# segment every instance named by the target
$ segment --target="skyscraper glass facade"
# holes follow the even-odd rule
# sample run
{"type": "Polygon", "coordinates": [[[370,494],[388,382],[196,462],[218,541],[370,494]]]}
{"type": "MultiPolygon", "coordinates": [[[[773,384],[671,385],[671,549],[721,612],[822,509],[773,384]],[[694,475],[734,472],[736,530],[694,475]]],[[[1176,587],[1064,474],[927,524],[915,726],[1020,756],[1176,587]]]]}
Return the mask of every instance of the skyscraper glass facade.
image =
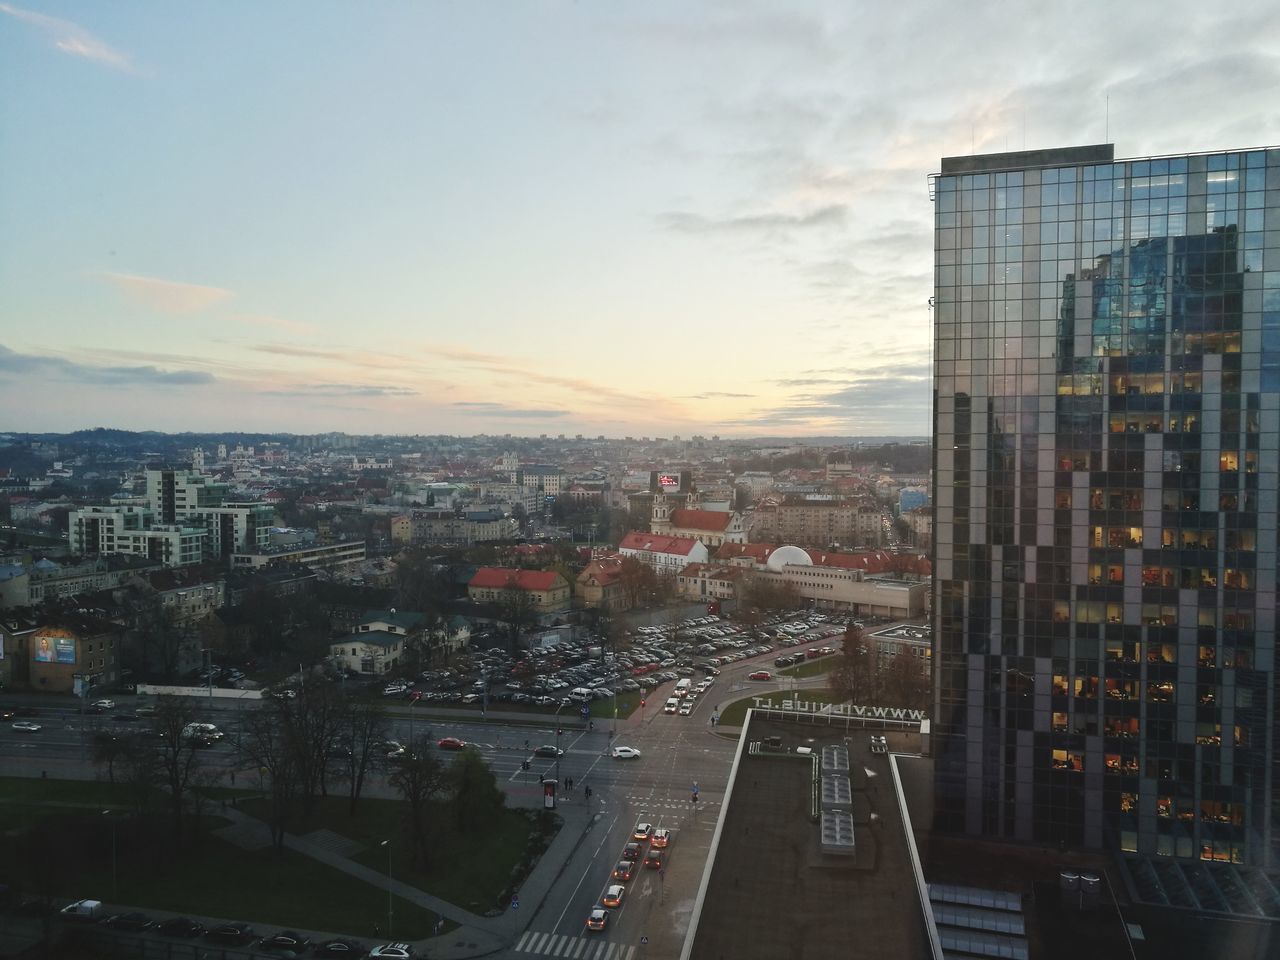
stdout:
{"type": "Polygon", "coordinates": [[[1115,847],[1143,855],[1280,864],[1280,760],[1275,653],[1280,414],[1280,148],[1116,161],[1110,145],[945,159],[931,186],[935,210],[934,643],[937,826],[1027,841],[1115,847]]]}

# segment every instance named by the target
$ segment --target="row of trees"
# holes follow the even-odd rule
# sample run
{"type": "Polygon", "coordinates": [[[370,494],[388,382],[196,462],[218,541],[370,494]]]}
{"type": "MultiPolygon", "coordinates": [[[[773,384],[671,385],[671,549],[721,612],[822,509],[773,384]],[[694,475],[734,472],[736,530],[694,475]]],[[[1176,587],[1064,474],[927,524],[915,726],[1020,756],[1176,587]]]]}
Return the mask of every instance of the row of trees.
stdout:
{"type": "Polygon", "coordinates": [[[832,693],[857,704],[880,705],[913,709],[928,709],[930,700],[931,684],[920,660],[908,654],[899,654],[881,659],[873,641],[868,639],[860,628],[850,625],[845,631],[841,661],[829,672],[829,686],[832,693]]]}

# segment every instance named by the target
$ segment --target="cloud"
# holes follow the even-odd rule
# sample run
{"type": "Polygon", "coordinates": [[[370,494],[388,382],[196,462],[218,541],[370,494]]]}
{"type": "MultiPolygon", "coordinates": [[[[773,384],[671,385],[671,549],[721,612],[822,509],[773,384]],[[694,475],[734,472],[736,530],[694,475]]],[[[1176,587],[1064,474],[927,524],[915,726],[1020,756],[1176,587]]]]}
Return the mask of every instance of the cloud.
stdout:
{"type": "Polygon", "coordinates": [[[28,23],[52,38],[55,47],[65,53],[129,73],[137,73],[129,57],[95,37],[86,30],[73,22],[12,6],[7,3],[0,3],[0,11],[23,22],[28,23]]]}
{"type": "Polygon", "coordinates": [[[222,288],[172,281],[149,277],[105,271],[100,275],[131,299],[160,312],[177,315],[192,313],[234,296],[233,292],[222,288]]]}
{"type": "Polygon", "coordinates": [[[754,398],[754,394],[712,391],[694,395],[687,395],[681,398],[683,399],[704,400],[718,398],[754,398]]]}
{"type": "Polygon", "coordinates": [[[185,386],[215,383],[217,378],[207,372],[192,370],[165,371],[153,366],[100,366],[76,363],[61,357],[20,354],[0,344],[0,376],[35,377],[50,378],[103,385],[185,386]]]}
{"type": "Polygon", "coordinates": [[[476,401],[457,401],[451,404],[452,408],[465,415],[492,417],[525,419],[558,418],[571,415],[572,411],[555,409],[512,408],[499,403],[476,401]]]}
{"type": "Polygon", "coordinates": [[[302,335],[309,335],[316,332],[316,328],[312,325],[304,322],[260,314],[237,314],[228,318],[236,322],[257,328],[268,327],[302,335]]]}
{"type": "Polygon", "coordinates": [[[283,389],[272,389],[258,391],[261,395],[287,397],[396,397],[417,396],[418,392],[409,388],[381,385],[305,384],[283,389]]]}
{"type": "Polygon", "coordinates": [[[768,231],[842,225],[846,221],[848,210],[843,204],[824,205],[804,214],[770,213],[746,214],[721,218],[710,218],[699,214],[681,211],[672,211],[660,214],[657,219],[660,225],[670,230],[687,233],[736,232],[768,231]]]}

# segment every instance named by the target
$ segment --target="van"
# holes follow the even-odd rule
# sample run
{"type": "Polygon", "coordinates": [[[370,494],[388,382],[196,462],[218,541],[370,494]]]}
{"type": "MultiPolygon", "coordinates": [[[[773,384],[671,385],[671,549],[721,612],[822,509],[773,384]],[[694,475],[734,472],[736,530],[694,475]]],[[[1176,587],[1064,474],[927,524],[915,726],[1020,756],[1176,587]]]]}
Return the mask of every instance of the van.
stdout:
{"type": "Polygon", "coordinates": [[[221,740],[223,735],[213,723],[189,723],[183,730],[183,737],[189,739],[198,739],[206,741],[214,741],[221,740]]]}
{"type": "Polygon", "coordinates": [[[692,681],[688,678],[684,678],[677,681],[675,686],[674,691],[677,696],[687,693],[692,686],[692,681]]]}
{"type": "Polygon", "coordinates": [[[666,702],[664,706],[664,713],[669,714],[674,714],[678,711],[680,704],[679,698],[675,697],[671,697],[666,702]]]}

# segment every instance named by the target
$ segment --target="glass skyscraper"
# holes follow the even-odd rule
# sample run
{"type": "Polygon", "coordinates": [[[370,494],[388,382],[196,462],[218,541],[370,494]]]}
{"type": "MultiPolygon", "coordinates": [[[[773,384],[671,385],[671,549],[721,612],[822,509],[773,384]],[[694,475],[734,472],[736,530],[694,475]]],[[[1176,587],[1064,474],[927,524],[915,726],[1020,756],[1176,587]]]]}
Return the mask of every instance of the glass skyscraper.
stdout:
{"type": "Polygon", "coordinates": [[[1280,720],[1276,671],[1278,438],[1280,434],[1280,148],[1115,161],[1112,145],[946,158],[930,182],[935,214],[934,617],[936,824],[940,828],[1033,842],[1116,848],[1139,855],[1280,865],[1280,720]]]}

